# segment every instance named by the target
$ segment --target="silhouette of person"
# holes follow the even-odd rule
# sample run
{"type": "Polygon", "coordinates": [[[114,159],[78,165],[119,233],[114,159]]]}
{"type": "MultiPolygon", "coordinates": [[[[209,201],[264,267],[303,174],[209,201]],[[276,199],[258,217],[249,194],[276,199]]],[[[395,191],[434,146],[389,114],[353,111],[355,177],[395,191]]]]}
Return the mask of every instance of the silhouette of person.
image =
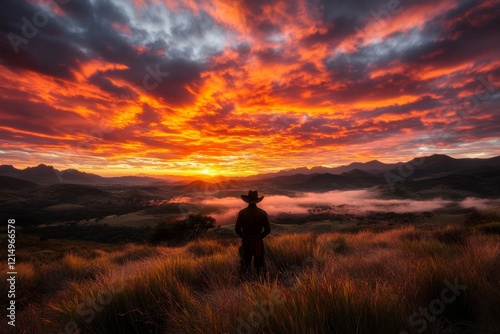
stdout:
{"type": "Polygon", "coordinates": [[[264,245],[263,240],[271,231],[268,215],[265,211],[257,207],[257,203],[261,202],[264,197],[258,197],[258,192],[249,190],[248,195],[241,195],[242,200],[248,203],[248,207],[239,211],[235,227],[235,231],[242,239],[242,244],[239,249],[240,259],[241,260],[240,275],[245,276],[250,272],[252,257],[254,258],[254,265],[258,276],[266,273],[266,268],[264,254],[264,245]]]}

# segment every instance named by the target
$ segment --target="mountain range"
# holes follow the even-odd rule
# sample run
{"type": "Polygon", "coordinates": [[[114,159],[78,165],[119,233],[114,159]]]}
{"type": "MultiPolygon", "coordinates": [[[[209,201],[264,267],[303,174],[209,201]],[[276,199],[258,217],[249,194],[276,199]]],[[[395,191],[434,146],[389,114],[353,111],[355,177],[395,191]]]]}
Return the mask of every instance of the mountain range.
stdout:
{"type": "MultiPolygon", "coordinates": [[[[189,182],[178,182],[172,185],[176,190],[195,191],[202,189],[228,189],[240,186],[246,186],[250,187],[254,184],[272,187],[278,185],[283,188],[301,190],[315,190],[350,189],[375,186],[390,183],[402,183],[406,181],[414,181],[451,175],[464,175],[487,174],[491,177],[500,176],[500,156],[486,159],[471,158],[457,159],[444,155],[435,155],[416,158],[404,163],[396,163],[388,164],[375,160],[363,163],[355,162],[348,165],[332,168],[319,166],[310,168],[305,167],[285,170],[275,173],[260,174],[252,176],[235,178],[219,182],[207,182],[198,180],[189,182]]],[[[0,165],[0,177],[6,186],[13,187],[14,183],[13,178],[40,184],[80,184],[101,186],[120,185],[158,186],[168,184],[164,178],[145,176],[135,176],[105,177],[95,174],[83,172],[73,169],[59,171],[52,166],[40,165],[23,169],[17,169],[11,165],[0,165]]],[[[20,182],[20,186],[29,187],[30,183],[20,182]]]]}
{"type": "Polygon", "coordinates": [[[100,185],[148,185],[156,183],[166,182],[161,179],[145,176],[132,176],[110,177],[103,177],[99,175],[90,173],[82,172],[75,169],[68,169],[60,171],[56,169],[52,166],[48,166],[44,164],[41,164],[35,167],[30,167],[23,169],[17,169],[11,165],[0,165],[0,176],[21,179],[21,180],[30,181],[39,184],[58,184],[62,183],[77,184],[100,185]]]}
{"type": "Polygon", "coordinates": [[[334,190],[348,190],[372,188],[377,188],[388,197],[411,198],[434,198],[438,197],[449,198],[484,197],[500,197],[500,157],[485,159],[455,159],[445,155],[433,155],[411,160],[405,163],[387,164],[377,161],[372,161],[365,163],[355,163],[345,166],[333,168],[320,167],[286,170],[281,172],[227,180],[220,182],[207,182],[199,180],[176,185],[171,190],[182,193],[219,193],[220,196],[227,195],[231,196],[246,189],[258,189],[268,194],[289,194],[296,191],[311,192],[324,192],[334,190]]]}
{"type": "Polygon", "coordinates": [[[357,169],[370,173],[375,174],[389,170],[396,167],[398,165],[396,163],[390,164],[386,164],[381,162],[377,160],[373,160],[365,163],[359,162],[355,162],[348,165],[341,166],[337,167],[330,167],[316,166],[311,168],[303,167],[292,169],[283,170],[275,173],[271,173],[259,174],[254,176],[246,177],[248,179],[260,179],[273,177],[286,176],[301,174],[307,175],[320,173],[319,174],[329,173],[337,175],[351,171],[357,169]]]}

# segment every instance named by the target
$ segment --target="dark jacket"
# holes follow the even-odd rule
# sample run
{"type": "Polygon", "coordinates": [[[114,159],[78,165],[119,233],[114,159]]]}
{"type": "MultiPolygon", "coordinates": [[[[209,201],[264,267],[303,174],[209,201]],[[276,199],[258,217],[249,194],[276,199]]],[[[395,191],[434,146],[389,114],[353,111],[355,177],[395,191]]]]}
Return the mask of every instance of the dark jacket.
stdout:
{"type": "Polygon", "coordinates": [[[248,207],[239,211],[237,221],[235,227],[235,231],[239,236],[243,238],[248,237],[255,237],[259,236],[262,238],[264,238],[271,232],[269,220],[267,213],[263,210],[259,208],[255,205],[250,204],[248,207]]]}

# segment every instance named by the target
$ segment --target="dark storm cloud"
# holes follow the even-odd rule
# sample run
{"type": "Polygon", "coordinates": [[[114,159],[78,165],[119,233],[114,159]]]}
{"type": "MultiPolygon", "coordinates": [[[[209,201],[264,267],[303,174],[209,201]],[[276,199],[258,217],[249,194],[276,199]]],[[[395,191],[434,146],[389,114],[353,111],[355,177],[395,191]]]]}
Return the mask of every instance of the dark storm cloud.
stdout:
{"type": "MultiPolygon", "coordinates": [[[[410,103],[405,104],[404,106],[396,105],[388,106],[386,107],[376,108],[365,113],[366,117],[375,117],[385,115],[396,115],[407,114],[411,111],[431,111],[434,109],[443,105],[441,100],[433,98],[429,96],[424,96],[417,101],[410,103]]],[[[364,115],[361,112],[359,115],[360,116],[364,115]]]]}
{"type": "Polygon", "coordinates": [[[291,134],[298,135],[304,135],[308,136],[312,134],[319,133],[324,133],[328,134],[345,130],[349,125],[348,123],[341,120],[337,120],[329,118],[324,118],[316,117],[303,123],[299,126],[291,130],[291,134]]]}
{"type": "MultiPolygon", "coordinates": [[[[369,121],[343,128],[333,126],[324,128],[320,131],[316,131],[315,126],[307,131],[303,128],[294,132],[294,137],[298,140],[305,143],[305,146],[311,148],[316,147],[336,145],[346,145],[369,144],[379,140],[387,139],[399,135],[404,134],[407,129],[426,129],[421,119],[416,117],[412,117],[403,120],[386,122],[382,121],[369,121]],[[368,133],[365,128],[371,129],[368,133]]],[[[330,121],[325,121],[325,124],[332,123],[331,119],[330,121]]]]}
{"type": "Polygon", "coordinates": [[[278,34],[282,33],[282,31],[280,27],[276,24],[271,22],[271,21],[267,19],[258,24],[257,29],[257,30],[265,35],[278,34]]]}
{"type": "Polygon", "coordinates": [[[203,65],[180,58],[175,59],[161,60],[148,62],[146,61],[136,63],[134,67],[126,70],[112,70],[107,72],[107,76],[125,79],[143,92],[148,92],[156,96],[165,102],[174,105],[182,105],[192,103],[195,97],[190,91],[186,89],[185,85],[200,82],[200,74],[203,69],[203,65]]]}
{"type": "Polygon", "coordinates": [[[116,85],[106,77],[106,74],[102,72],[98,72],[89,78],[88,82],[93,84],[97,86],[101,89],[118,97],[129,97],[134,96],[134,92],[130,88],[126,87],[121,87],[116,85]]]}
{"type": "MultiPolygon", "coordinates": [[[[70,80],[74,79],[74,73],[79,71],[82,64],[93,59],[101,59],[107,62],[126,65],[128,70],[106,72],[101,70],[88,81],[110,93],[118,95],[129,94],[128,89],[116,86],[109,79],[113,77],[125,79],[138,88],[143,90],[145,78],[157,69],[162,73],[169,72],[168,76],[150,79],[148,87],[156,87],[149,93],[163,98],[167,102],[175,104],[185,104],[193,101],[193,95],[186,89],[185,85],[198,81],[205,65],[200,61],[192,60],[194,50],[188,48],[178,49],[168,45],[160,39],[149,42],[145,52],[139,53],[133,46],[127,36],[112,27],[117,23],[129,27],[130,21],[123,11],[110,1],[99,1],[94,4],[87,0],[69,2],[59,7],[65,15],[59,16],[52,13],[48,14],[46,10],[22,1],[9,1],[3,7],[4,14],[9,19],[1,21],[0,29],[3,36],[1,47],[2,53],[0,60],[6,66],[35,71],[58,78],[70,80]],[[47,24],[37,29],[37,33],[25,43],[19,45],[19,53],[15,52],[6,36],[11,32],[23,37],[23,17],[32,18],[35,13],[44,13],[48,18],[47,24]],[[157,53],[158,50],[171,52],[165,54],[157,53]]],[[[186,24],[174,26],[171,32],[173,39],[186,40],[193,38],[203,39],[204,33],[210,26],[216,24],[205,14],[200,14],[195,20],[191,20],[186,24]]],[[[135,39],[147,36],[146,31],[135,29],[133,35],[135,39]]],[[[215,51],[208,47],[200,52],[208,53],[215,51]]]]}
{"type": "Polygon", "coordinates": [[[259,59],[264,65],[267,64],[277,63],[282,64],[291,63],[297,60],[296,58],[291,58],[285,55],[284,50],[280,48],[274,48],[270,47],[265,49],[254,52],[259,59]]]}
{"type": "Polygon", "coordinates": [[[500,10],[498,6],[477,8],[478,1],[468,1],[449,11],[442,17],[436,17],[426,23],[421,31],[415,28],[408,32],[399,31],[392,34],[382,41],[358,47],[356,51],[344,55],[340,54],[324,62],[335,77],[344,80],[355,81],[366,77],[372,71],[387,67],[395,59],[399,59],[401,63],[409,66],[422,67],[427,65],[447,67],[454,64],[458,64],[496,53],[500,52],[500,46],[495,42],[500,32],[500,10]]]}
{"type": "Polygon", "coordinates": [[[162,118],[159,112],[147,104],[143,104],[142,107],[142,112],[138,117],[141,124],[145,126],[149,126],[152,123],[157,123],[161,122],[162,118]]]}
{"type": "Polygon", "coordinates": [[[33,144],[37,144],[41,141],[52,144],[64,142],[62,139],[52,138],[48,138],[44,136],[58,137],[66,135],[65,131],[69,127],[78,128],[81,130],[88,127],[87,120],[75,113],[56,109],[45,104],[28,101],[24,100],[4,100],[2,103],[2,113],[0,113],[0,126],[16,129],[16,132],[2,131],[2,139],[16,141],[22,137],[25,141],[33,144]],[[43,134],[43,136],[37,136],[37,134],[43,134]]]}
{"type": "Polygon", "coordinates": [[[7,0],[2,3],[2,16],[6,18],[0,21],[1,49],[0,61],[6,66],[30,70],[56,77],[68,79],[74,78],[71,70],[77,67],[78,62],[87,58],[78,47],[68,30],[68,26],[63,24],[63,20],[57,19],[55,15],[23,1],[7,0]],[[35,26],[34,16],[39,23],[47,22],[39,27],[35,26]]]}
{"type": "Polygon", "coordinates": [[[326,31],[318,32],[311,34],[307,36],[301,41],[304,46],[308,47],[312,46],[316,44],[328,44],[332,48],[336,47],[347,37],[353,34],[354,29],[357,25],[356,20],[354,22],[352,19],[345,16],[341,16],[343,17],[336,18],[334,22],[327,23],[327,27],[326,31]]]}

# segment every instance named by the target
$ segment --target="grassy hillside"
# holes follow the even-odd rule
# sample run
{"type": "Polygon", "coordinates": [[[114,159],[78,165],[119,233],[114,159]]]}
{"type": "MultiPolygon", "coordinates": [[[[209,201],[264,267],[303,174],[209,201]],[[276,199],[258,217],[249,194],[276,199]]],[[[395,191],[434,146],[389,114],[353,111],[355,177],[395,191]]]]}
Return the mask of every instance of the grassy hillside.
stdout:
{"type": "MultiPolygon", "coordinates": [[[[213,238],[192,242],[178,248],[130,244],[124,247],[98,243],[54,240],[44,241],[25,235],[19,237],[18,270],[18,333],[76,333],[77,327],[83,333],[376,333],[500,333],[500,241],[497,225],[490,223],[485,227],[448,226],[422,229],[410,226],[377,233],[372,231],[345,234],[338,232],[320,233],[300,232],[275,234],[266,239],[269,275],[268,280],[242,279],[238,276],[237,238],[213,238]]],[[[3,280],[1,296],[5,298],[6,285],[3,280]]]]}

